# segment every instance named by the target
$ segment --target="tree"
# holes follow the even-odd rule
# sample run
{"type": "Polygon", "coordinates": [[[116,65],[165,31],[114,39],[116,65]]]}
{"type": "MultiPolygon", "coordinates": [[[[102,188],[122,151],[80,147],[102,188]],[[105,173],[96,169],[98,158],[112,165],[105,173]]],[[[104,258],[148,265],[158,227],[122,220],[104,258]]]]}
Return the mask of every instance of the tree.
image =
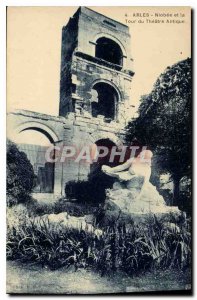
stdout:
{"type": "Polygon", "coordinates": [[[127,141],[131,142],[134,138],[140,141],[142,144],[147,146],[155,152],[159,157],[159,165],[163,172],[170,172],[174,185],[174,191],[173,204],[176,205],[179,198],[179,189],[180,181],[183,176],[191,177],[192,131],[192,91],[191,68],[191,59],[189,58],[169,67],[168,67],[164,73],[160,75],[155,84],[153,90],[149,95],[143,96],[138,112],[140,116],[135,120],[130,122],[127,127],[127,141]]]}
{"type": "Polygon", "coordinates": [[[14,204],[21,203],[25,202],[29,197],[34,185],[35,177],[34,173],[33,168],[25,153],[19,150],[16,145],[12,142],[8,140],[7,145],[7,205],[10,206],[14,204]]]}

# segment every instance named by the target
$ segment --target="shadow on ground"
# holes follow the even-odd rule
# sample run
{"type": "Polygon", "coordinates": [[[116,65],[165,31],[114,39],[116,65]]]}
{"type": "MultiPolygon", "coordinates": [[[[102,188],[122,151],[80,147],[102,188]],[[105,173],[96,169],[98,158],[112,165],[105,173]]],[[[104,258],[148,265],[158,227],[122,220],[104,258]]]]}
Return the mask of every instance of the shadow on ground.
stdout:
{"type": "Polygon", "coordinates": [[[124,274],[119,273],[109,277],[108,276],[102,277],[97,273],[83,269],[75,271],[62,268],[58,270],[54,271],[34,265],[24,265],[15,261],[7,261],[7,293],[12,293],[16,294],[20,293],[37,294],[88,294],[117,293],[134,292],[157,291],[178,291],[190,289],[190,283],[191,281],[188,274],[169,271],[163,272],[147,273],[139,276],[129,277],[124,274]]]}

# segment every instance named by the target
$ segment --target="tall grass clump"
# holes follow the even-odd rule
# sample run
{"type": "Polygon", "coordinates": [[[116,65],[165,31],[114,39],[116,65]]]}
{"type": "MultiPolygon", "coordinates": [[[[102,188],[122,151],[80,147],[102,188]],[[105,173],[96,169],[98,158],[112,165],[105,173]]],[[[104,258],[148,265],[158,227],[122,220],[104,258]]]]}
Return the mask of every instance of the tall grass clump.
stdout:
{"type": "Polygon", "coordinates": [[[14,227],[8,229],[7,236],[7,258],[10,260],[19,260],[25,262],[37,263],[48,267],[53,270],[64,266],[68,267],[72,266],[76,269],[81,268],[87,268],[97,270],[102,275],[116,271],[123,271],[130,275],[139,273],[146,270],[167,269],[176,268],[183,271],[191,265],[191,239],[189,226],[184,220],[184,224],[161,223],[154,217],[151,221],[146,224],[130,225],[116,225],[104,228],[99,236],[96,231],[88,231],[80,229],[68,228],[63,228],[59,225],[54,226],[47,221],[40,220],[40,222],[29,221],[16,228],[14,227]]]}

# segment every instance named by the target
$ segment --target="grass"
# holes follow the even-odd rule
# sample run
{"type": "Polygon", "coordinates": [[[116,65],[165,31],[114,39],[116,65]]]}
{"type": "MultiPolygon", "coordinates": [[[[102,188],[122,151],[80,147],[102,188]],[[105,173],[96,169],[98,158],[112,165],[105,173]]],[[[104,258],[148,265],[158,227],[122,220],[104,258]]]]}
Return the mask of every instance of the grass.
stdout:
{"type": "Polygon", "coordinates": [[[123,272],[119,272],[101,277],[98,273],[93,270],[79,269],[74,273],[72,267],[68,269],[64,267],[53,271],[49,270],[49,268],[42,268],[38,265],[27,264],[23,264],[19,261],[7,261],[7,293],[42,294],[92,294],[115,293],[154,291],[162,291],[162,294],[168,291],[181,291],[181,295],[185,289],[189,290],[191,287],[191,280],[189,272],[181,272],[178,270],[159,270],[155,272],[146,272],[142,273],[137,276],[129,276],[123,272]]]}
{"type": "Polygon", "coordinates": [[[10,260],[20,260],[20,261],[40,264],[48,267],[53,270],[63,267],[68,267],[73,266],[76,270],[80,268],[97,270],[102,275],[109,274],[118,271],[124,272],[130,275],[139,274],[147,270],[168,270],[172,269],[185,270],[191,266],[191,239],[189,225],[184,221],[178,226],[159,222],[154,216],[146,225],[115,225],[108,227],[102,228],[102,234],[98,236],[95,231],[89,232],[81,229],[67,228],[63,228],[59,225],[54,226],[47,221],[36,222],[28,219],[21,225],[9,227],[7,233],[7,258],[10,260]]]}

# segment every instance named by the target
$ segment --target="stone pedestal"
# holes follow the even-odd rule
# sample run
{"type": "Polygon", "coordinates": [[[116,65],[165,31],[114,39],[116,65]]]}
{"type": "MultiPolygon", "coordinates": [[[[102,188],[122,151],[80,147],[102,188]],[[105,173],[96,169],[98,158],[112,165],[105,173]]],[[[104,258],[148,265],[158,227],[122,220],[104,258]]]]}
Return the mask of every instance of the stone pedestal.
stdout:
{"type": "Polygon", "coordinates": [[[140,185],[133,185],[131,189],[125,188],[123,184],[115,183],[112,189],[107,190],[107,196],[104,208],[105,213],[103,219],[99,221],[102,226],[121,223],[129,224],[134,223],[136,224],[141,223],[146,223],[150,218],[154,218],[159,221],[173,223],[177,223],[181,218],[185,218],[184,213],[179,210],[178,207],[171,207],[166,205],[164,199],[158,192],[154,186],[149,182],[141,192],[140,185]]]}

